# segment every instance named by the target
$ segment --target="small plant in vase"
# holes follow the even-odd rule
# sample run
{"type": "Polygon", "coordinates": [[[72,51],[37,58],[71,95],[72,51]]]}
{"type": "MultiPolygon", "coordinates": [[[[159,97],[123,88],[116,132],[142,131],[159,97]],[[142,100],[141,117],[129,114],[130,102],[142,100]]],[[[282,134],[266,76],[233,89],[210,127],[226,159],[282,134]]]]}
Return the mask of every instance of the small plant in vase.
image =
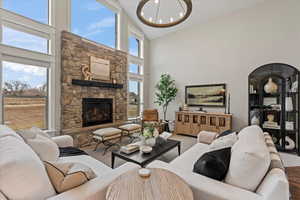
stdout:
{"type": "Polygon", "coordinates": [[[141,135],[145,145],[151,146],[151,147],[155,146],[156,142],[156,137],[160,136],[159,135],[159,133],[157,129],[152,125],[149,125],[145,126],[142,132],[142,135],[141,135]]]}

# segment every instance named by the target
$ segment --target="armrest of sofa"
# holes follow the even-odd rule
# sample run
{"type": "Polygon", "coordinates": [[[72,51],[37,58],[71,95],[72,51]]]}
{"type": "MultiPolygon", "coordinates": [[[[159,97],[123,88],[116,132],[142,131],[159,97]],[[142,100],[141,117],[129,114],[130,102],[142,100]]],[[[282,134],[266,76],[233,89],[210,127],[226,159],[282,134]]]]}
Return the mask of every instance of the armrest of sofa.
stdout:
{"type": "Polygon", "coordinates": [[[197,136],[197,142],[199,143],[210,144],[215,140],[218,135],[218,133],[216,132],[205,131],[201,131],[197,136]]]}
{"type": "Polygon", "coordinates": [[[160,161],[154,161],[146,167],[151,168],[160,168],[168,170],[176,174],[184,180],[185,180],[187,184],[191,187],[192,191],[193,191],[194,199],[209,200],[242,200],[240,199],[247,200],[263,200],[263,197],[255,193],[235,187],[230,185],[198,174],[180,169],[167,163],[160,161]]]}
{"type": "Polygon", "coordinates": [[[52,137],[52,140],[60,147],[73,147],[74,143],[73,138],[71,136],[67,135],[61,135],[63,136],[58,136],[52,137]]]}
{"type": "Polygon", "coordinates": [[[108,187],[113,181],[115,179],[122,174],[135,169],[139,169],[140,168],[138,165],[131,163],[128,162],[123,165],[113,170],[107,174],[103,176],[95,178],[84,184],[73,189],[57,195],[47,199],[48,200],[97,200],[106,199],[106,192],[108,187]]]}

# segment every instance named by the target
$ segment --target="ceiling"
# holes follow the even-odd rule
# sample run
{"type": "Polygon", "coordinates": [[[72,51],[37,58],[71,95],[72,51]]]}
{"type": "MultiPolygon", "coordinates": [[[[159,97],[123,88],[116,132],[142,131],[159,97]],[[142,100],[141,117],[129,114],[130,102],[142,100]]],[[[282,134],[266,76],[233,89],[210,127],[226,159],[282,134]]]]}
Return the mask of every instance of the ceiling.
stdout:
{"type": "MultiPolygon", "coordinates": [[[[190,17],[183,23],[173,27],[169,28],[153,28],[145,25],[139,21],[136,15],[136,9],[138,4],[140,0],[118,0],[123,8],[127,13],[134,21],[144,32],[149,39],[154,39],[175,31],[179,30],[185,27],[202,23],[214,18],[229,14],[240,9],[249,7],[253,6],[258,3],[264,2],[266,0],[192,0],[193,4],[193,11],[190,17]]],[[[169,8],[170,14],[174,13],[169,8]]],[[[160,0],[163,1],[174,1],[172,0],[160,0]]]]}

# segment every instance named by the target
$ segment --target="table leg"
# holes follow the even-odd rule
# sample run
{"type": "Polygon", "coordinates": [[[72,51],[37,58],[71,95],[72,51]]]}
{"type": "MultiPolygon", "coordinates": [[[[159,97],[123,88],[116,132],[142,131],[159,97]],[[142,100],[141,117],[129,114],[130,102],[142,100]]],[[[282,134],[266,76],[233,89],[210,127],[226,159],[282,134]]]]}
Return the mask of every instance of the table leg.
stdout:
{"type": "Polygon", "coordinates": [[[181,153],[181,144],[179,142],[178,147],[178,155],[182,154],[181,153]]]}
{"type": "Polygon", "coordinates": [[[112,152],[111,161],[111,168],[114,169],[115,157],[115,156],[112,152]]]}

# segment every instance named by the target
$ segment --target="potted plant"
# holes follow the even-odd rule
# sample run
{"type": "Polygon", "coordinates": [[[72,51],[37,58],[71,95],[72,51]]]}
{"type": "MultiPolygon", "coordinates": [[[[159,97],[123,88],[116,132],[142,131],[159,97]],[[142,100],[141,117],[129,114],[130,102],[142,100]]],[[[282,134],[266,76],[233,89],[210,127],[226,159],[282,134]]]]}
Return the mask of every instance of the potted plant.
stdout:
{"type": "Polygon", "coordinates": [[[156,99],[155,103],[156,103],[160,106],[162,106],[163,112],[163,117],[164,121],[168,121],[166,119],[166,117],[168,106],[175,98],[177,94],[178,90],[176,87],[175,82],[171,77],[169,74],[162,74],[158,83],[156,86],[157,91],[155,94],[156,99]]]}

